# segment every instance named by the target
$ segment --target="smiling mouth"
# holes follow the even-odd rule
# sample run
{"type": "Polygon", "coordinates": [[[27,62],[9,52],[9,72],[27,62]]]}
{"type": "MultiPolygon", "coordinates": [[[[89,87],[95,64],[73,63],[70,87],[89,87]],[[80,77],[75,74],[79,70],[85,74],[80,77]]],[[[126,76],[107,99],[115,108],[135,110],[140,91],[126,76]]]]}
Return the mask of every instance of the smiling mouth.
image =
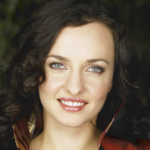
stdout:
{"type": "Polygon", "coordinates": [[[62,97],[58,99],[57,98],[59,105],[60,103],[61,108],[65,110],[65,111],[72,112],[78,112],[82,110],[87,106],[88,102],[85,100],[81,98],[76,98],[66,97],[62,97]]]}
{"type": "Polygon", "coordinates": [[[86,104],[87,103],[77,102],[73,102],[69,101],[59,100],[61,103],[67,106],[82,106],[86,104]]]}

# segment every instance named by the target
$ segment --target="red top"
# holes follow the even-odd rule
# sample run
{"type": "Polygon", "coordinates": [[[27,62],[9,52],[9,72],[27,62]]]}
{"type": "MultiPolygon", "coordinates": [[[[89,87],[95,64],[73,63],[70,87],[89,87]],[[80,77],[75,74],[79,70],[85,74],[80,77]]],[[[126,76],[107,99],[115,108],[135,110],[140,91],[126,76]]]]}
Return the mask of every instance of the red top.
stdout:
{"type": "MultiPolygon", "coordinates": [[[[98,146],[97,149],[100,150],[150,150],[150,141],[146,140],[138,139],[135,140],[135,142],[131,142],[124,139],[119,138],[112,136],[110,136],[106,135],[106,134],[110,127],[113,123],[117,115],[121,109],[124,103],[123,102],[115,115],[108,126],[103,132],[100,137],[98,142],[98,146]]],[[[36,127],[36,123],[37,123],[36,118],[35,119],[33,115],[31,118],[31,120],[35,122],[35,124],[34,125],[29,122],[27,123],[24,119],[20,120],[15,124],[13,126],[13,130],[15,139],[16,147],[17,145],[17,150],[30,150],[29,146],[30,140],[30,136],[31,138],[36,127]]]]}
{"type": "Polygon", "coordinates": [[[147,140],[137,139],[136,138],[136,142],[130,142],[123,139],[118,138],[111,136],[105,136],[103,139],[100,147],[99,150],[150,150],[150,141],[147,140]]]}

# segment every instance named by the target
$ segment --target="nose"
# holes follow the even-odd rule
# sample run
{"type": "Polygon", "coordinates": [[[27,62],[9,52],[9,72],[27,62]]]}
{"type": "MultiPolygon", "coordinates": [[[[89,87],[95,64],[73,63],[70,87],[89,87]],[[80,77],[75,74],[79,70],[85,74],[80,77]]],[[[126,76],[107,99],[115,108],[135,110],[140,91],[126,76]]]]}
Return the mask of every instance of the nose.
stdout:
{"type": "Polygon", "coordinates": [[[75,72],[72,72],[69,74],[65,84],[65,90],[71,94],[72,95],[76,95],[80,94],[85,91],[85,84],[83,80],[82,74],[78,71],[73,71],[75,72]]]}

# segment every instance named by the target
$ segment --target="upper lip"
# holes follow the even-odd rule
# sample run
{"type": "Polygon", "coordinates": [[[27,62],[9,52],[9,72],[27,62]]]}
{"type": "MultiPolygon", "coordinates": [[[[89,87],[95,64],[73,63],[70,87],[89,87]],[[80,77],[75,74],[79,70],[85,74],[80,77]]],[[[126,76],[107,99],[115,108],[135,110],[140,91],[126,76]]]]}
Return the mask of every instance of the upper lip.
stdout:
{"type": "Polygon", "coordinates": [[[62,98],[58,98],[58,100],[69,101],[75,102],[88,103],[87,101],[81,98],[77,98],[65,97],[60,97],[62,98]]]}

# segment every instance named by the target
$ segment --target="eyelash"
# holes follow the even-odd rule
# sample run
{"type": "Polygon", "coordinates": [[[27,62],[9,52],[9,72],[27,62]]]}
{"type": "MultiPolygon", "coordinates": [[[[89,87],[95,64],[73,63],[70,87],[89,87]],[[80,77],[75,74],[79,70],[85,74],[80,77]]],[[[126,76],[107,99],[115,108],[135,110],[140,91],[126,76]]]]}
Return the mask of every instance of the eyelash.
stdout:
{"type": "Polygon", "coordinates": [[[97,68],[99,70],[101,71],[96,72],[92,71],[92,72],[100,74],[104,72],[104,69],[101,67],[94,66],[89,68],[97,68]]]}
{"type": "Polygon", "coordinates": [[[65,69],[63,68],[56,68],[52,66],[54,65],[59,65],[64,66],[60,63],[51,63],[50,66],[51,68],[56,69],[65,69]]]}
{"type": "MultiPolygon", "coordinates": [[[[98,66],[94,66],[89,68],[96,68],[101,71],[97,72],[92,71],[93,73],[97,73],[100,74],[104,72],[104,68],[98,66]]],[[[54,69],[64,69],[66,67],[62,68],[58,68],[52,66],[54,65],[58,65],[65,66],[63,64],[59,63],[51,63],[49,66],[54,69]]]]}

